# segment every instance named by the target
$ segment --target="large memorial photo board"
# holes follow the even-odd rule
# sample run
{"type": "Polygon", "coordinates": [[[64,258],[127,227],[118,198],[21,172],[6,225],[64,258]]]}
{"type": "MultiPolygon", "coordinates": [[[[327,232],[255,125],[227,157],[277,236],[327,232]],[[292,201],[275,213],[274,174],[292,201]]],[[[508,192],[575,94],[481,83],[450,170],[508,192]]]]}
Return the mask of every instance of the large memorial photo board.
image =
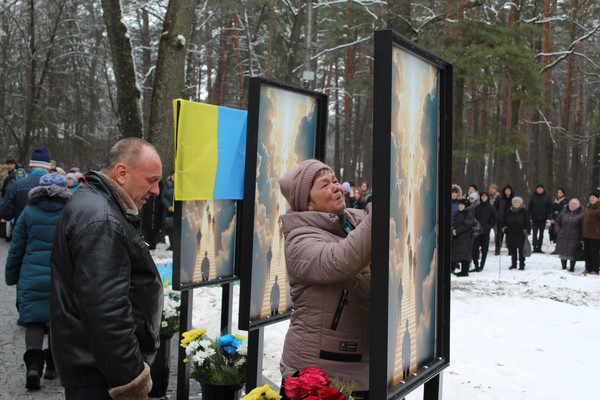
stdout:
{"type": "Polygon", "coordinates": [[[449,211],[451,120],[451,65],[433,54],[391,31],[378,31],[375,37],[374,153],[373,184],[378,193],[373,208],[372,287],[379,289],[372,291],[372,334],[371,381],[372,393],[377,398],[400,398],[438,374],[448,363],[449,347],[449,240],[443,232],[450,232],[446,215],[449,211]]]}
{"type": "Polygon", "coordinates": [[[242,242],[239,268],[241,281],[239,325],[241,329],[253,329],[289,317],[292,305],[287,276],[284,251],[284,240],[280,217],[290,208],[280,190],[278,180],[280,176],[306,159],[323,157],[327,100],[326,95],[278,83],[260,78],[250,78],[248,101],[248,127],[244,195],[244,203],[240,218],[242,242]]]}

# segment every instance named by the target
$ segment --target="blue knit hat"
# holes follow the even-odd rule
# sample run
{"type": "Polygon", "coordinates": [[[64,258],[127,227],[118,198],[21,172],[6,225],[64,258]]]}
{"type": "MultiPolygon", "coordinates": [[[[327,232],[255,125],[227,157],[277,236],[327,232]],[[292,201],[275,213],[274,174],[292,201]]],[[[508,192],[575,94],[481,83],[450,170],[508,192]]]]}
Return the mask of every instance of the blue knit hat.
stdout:
{"type": "Polygon", "coordinates": [[[42,186],[48,186],[54,184],[63,187],[67,187],[67,182],[66,178],[62,175],[58,173],[51,173],[43,175],[40,179],[39,184],[42,186]]]}
{"type": "Polygon", "coordinates": [[[50,152],[44,147],[35,149],[32,153],[31,158],[29,165],[32,168],[44,168],[51,169],[51,159],[50,152]]]}

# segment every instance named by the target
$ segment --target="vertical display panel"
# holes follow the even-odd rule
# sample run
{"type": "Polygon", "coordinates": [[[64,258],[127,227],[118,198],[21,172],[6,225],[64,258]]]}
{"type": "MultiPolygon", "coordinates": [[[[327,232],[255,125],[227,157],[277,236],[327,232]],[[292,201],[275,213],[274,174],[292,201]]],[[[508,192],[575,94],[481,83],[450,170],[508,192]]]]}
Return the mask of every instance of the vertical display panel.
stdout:
{"type": "Polygon", "coordinates": [[[448,362],[447,341],[449,333],[448,318],[449,288],[445,272],[450,245],[443,234],[449,228],[445,218],[447,211],[446,188],[449,184],[450,156],[450,129],[449,88],[451,84],[451,65],[391,31],[376,32],[375,72],[374,151],[382,156],[375,159],[373,188],[377,188],[379,201],[373,205],[373,246],[372,285],[385,290],[372,291],[372,308],[388,311],[372,317],[372,352],[379,356],[371,358],[373,364],[371,385],[378,398],[394,398],[403,396],[441,371],[448,362]]]}
{"type": "Polygon", "coordinates": [[[288,317],[292,306],[285,263],[284,240],[280,217],[290,208],[280,190],[278,181],[280,176],[306,159],[323,157],[324,140],[326,125],[326,95],[285,85],[259,78],[251,78],[249,88],[248,130],[244,205],[242,211],[241,241],[242,245],[239,268],[241,280],[240,317],[239,326],[243,329],[252,329],[288,317]]]}

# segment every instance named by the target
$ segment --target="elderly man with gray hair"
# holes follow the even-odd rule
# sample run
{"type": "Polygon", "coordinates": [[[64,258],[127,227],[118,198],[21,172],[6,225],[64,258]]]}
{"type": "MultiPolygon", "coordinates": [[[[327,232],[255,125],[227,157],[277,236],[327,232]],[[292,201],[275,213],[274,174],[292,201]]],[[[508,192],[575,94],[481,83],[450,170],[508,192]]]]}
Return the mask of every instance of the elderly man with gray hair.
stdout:
{"type": "Polygon", "coordinates": [[[149,367],[159,346],[159,336],[163,297],[161,278],[147,246],[139,232],[139,211],[150,196],[159,194],[158,184],[162,174],[162,163],[153,145],[138,138],[126,138],[115,144],[108,155],[106,165],[102,172],[90,171],[86,174],[88,183],[76,191],[65,207],[57,224],[51,260],[51,329],[53,354],[66,400],[120,399],[125,400],[146,400],[152,386],[149,367]]]}

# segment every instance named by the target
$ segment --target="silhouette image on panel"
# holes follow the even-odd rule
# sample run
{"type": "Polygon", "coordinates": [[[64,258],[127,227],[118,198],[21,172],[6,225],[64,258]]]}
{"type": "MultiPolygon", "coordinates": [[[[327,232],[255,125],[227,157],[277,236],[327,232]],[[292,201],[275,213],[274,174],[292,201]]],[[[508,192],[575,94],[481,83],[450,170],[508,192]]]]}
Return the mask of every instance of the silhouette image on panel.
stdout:
{"type": "Polygon", "coordinates": [[[273,254],[270,246],[266,257],[267,263],[267,269],[266,273],[267,279],[270,275],[271,265],[272,257],[273,259],[273,254]]]}
{"type": "Polygon", "coordinates": [[[271,316],[278,314],[278,312],[280,301],[280,290],[278,282],[278,275],[276,275],[275,278],[275,283],[274,283],[271,291],[270,300],[271,316]]]}
{"type": "Polygon", "coordinates": [[[409,330],[409,321],[407,318],[406,323],[406,330],[403,338],[402,351],[402,358],[403,380],[409,376],[410,365],[411,345],[411,340],[409,330]]]}
{"type": "Polygon", "coordinates": [[[205,251],[205,255],[202,261],[201,266],[201,273],[202,281],[207,281],[209,280],[210,270],[210,264],[209,260],[207,256],[207,251],[205,251]]]}
{"type": "Polygon", "coordinates": [[[209,212],[207,216],[208,222],[209,227],[211,227],[212,223],[212,217],[210,213],[209,212]]]}

